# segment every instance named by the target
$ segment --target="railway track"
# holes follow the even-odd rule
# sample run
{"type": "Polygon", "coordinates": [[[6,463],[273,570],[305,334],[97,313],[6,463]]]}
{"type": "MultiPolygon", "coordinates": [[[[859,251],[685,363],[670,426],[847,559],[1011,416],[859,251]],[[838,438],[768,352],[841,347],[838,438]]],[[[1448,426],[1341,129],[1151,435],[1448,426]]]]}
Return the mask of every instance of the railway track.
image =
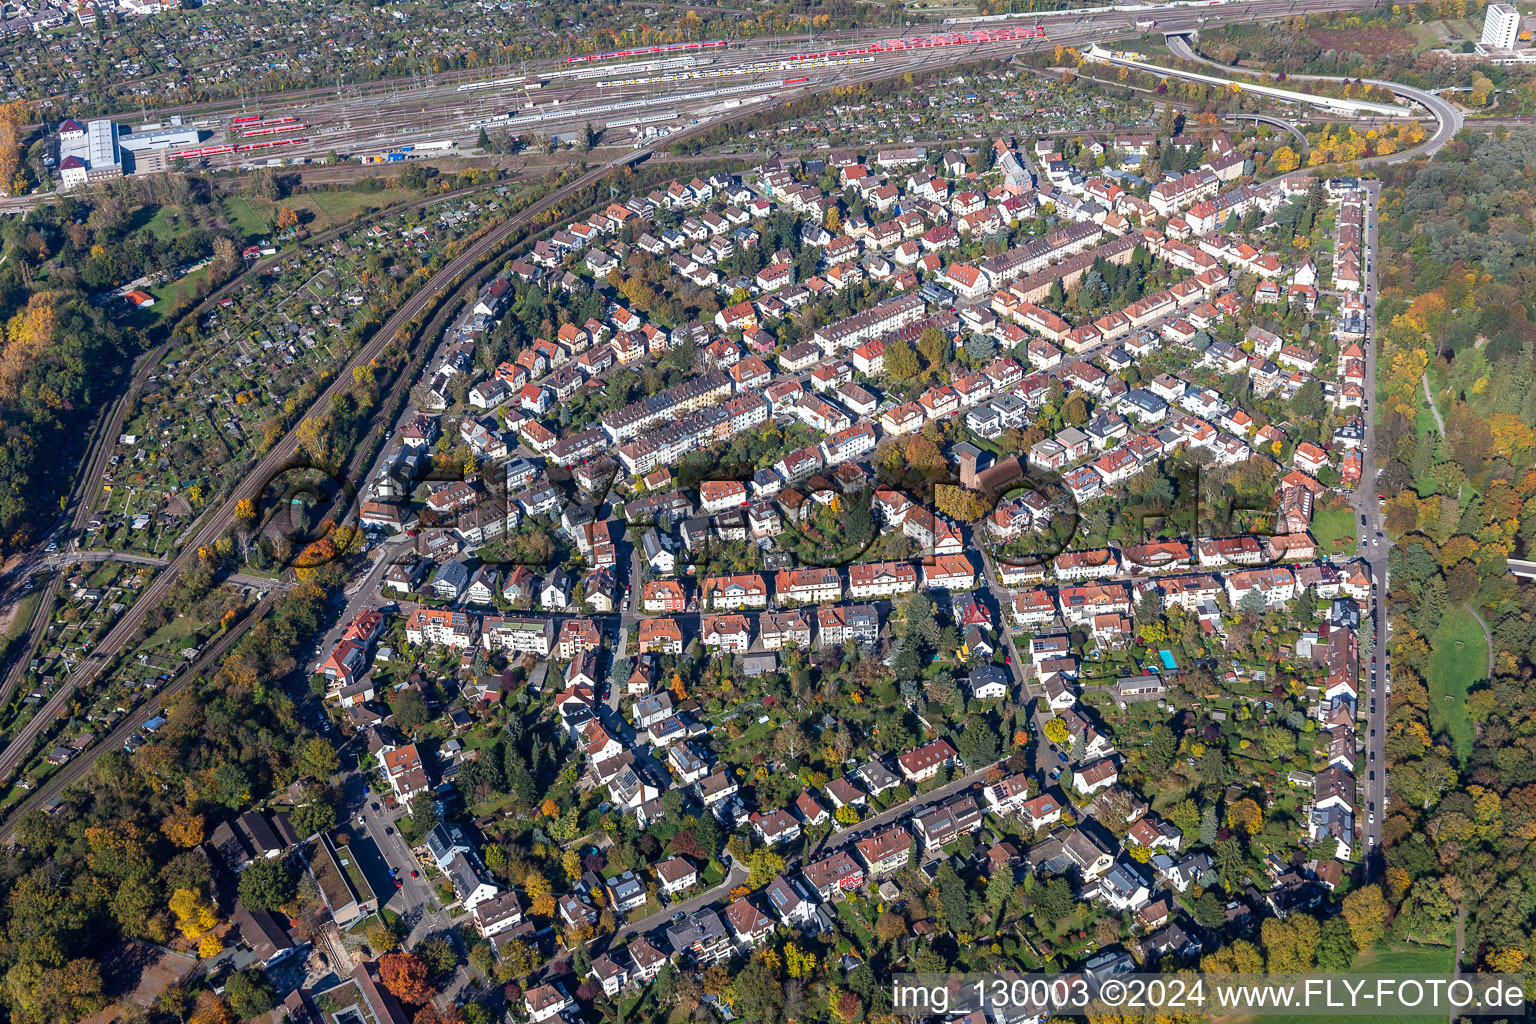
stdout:
{"type": "MultiPolygon", "coordinates": [[[[258,501],[263,490],[290,463],[292,453],[297,450],[302,417],[273,447],[270,453],[250,468],[222,505],[206,513],[203,521],[165,570],[143,590],[136,602],[101,640],[88,662],[65,679],[52,696],[0,752],[0,779],[11,779],[31,753],[39,736],[67,705],[76,690],[94,682],[110,659],[126,646],[147,613],[161,601],[201,547],[216,541],[232,518],[237,503],[247,498],[258,501]]],[[[539,200],[465,250],[438,273],[443,280],[455,282],[506,243],[507,239],[591,184],[621,168],[643,161],[651,152],[647,149],[622,156],[585,174],[539,200]]],[[[438,290],[428,285],[411,297],[341,369],[305,413],[328,408],[331,400],[352,380],[352,369],[369,363],[394,341],[402,329],[438,298],[438,290]]]]}
{"type": "Polygon", "coordinates": [[[173,697],[214,666],[250,628],[270,610],[276,595],[275,591],[264,598],[243,618],[209,646],[192,662],[184,667],[180,675],[162,690],[130,712],[109,732],[72,760],[40,787],[6,811],[0,825],[0,840],[11,842],[16,821],[31,809],[51,807],[69,786],[86,775],[103,752],[120,747],[173,697]]]}
{"type": "MultiPolygon", "coordinates": [[[[180,552],[101,641],[89,661],[98,663],[72,672],[0,755],[0,778],[10,779],[31,753],[40,735],[58,716],[76,690],[95,681],[104,665],[124,647],[146,615],[163,597],[202,545],[212,543],[223,531],[239,501],[258,498],[275,474],[287,465],[297,446],[302,417],[266,455],[247,471],[223,504],[210,511],[180,552]]],[[[515,234],[599,180],[650,158],[660,142],[610,160],[538,200],[476,242],[439,271],[437,277],[456,289],[515,234]]],[[[431,303],[447,297],[443,288],[427,286],[409,299],[347,363],[305,413],[324,408],[352,377],[349,371],[374,359],[431,303]]],[[[910,70],[911,57],[867,72],[790,89],[788,95],[808,95],[837,86],[892,77],[910,70]]],[[[1298,10],[1298,0],[1258,0],[1242,7],[1224,8],[1220,12],[1241,21],[1298,10]]],[[[748,106],[730,117],[710,118],[666,138],[668,147],[761,108],[748,106]]],[[[1106,27],[1095,22],[1035,46],[1101,36],[1106,27]]],[[[1370,5],[1360,0],[1332,0],[1332,9],[1351,9],[1370,5]]],[[[964,55],[966,61],[991,56],[977,48],[964,55]]],[[[254,622],[266,609],[260,606],[242,622],[254,622]]],[[[81,773],[96,756],[78,758],[81,773]]]]}

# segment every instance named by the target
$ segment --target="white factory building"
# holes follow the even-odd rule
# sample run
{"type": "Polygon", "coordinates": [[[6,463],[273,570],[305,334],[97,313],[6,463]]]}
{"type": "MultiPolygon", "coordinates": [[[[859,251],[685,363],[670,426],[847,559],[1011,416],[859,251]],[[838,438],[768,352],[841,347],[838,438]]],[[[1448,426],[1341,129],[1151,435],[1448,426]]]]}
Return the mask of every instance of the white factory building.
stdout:
{"type": "Polygon", "coordinates": [[[59,170],[62,188],[69,189],[84,184],[119,177],[127,173],[154,173],[168,169],[173,149],[196,145],[201,137],[197,128],[182,125],[179,117],[166,124],[148,124],[133,128],[122,127],[108,119],[92,120],[84,124],[71,118],[62,122],[59,129],[59,170]]]}
{"type": "Polygon", "coordinates": [[[62,186],[67,189],[93,182],[122,177],[123,171],[117,124],[109,120],[94,120],[84,125],[70,118],[61,123],[59,133],[59,169],[62,186]]]}

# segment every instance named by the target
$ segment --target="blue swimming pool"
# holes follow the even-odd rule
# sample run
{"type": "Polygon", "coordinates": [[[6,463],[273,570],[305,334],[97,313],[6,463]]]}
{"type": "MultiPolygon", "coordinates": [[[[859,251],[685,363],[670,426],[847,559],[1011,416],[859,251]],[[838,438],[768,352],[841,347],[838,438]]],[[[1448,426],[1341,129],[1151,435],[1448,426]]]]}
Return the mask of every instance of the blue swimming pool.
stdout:
{"type": "Polygon", "coordinates": [[[1164,668],[1169,671],[1177,671],[1178,667],[1172,655],[1171,651],[1165,649],[1159,651],[1158,654],[1164,668]]]}

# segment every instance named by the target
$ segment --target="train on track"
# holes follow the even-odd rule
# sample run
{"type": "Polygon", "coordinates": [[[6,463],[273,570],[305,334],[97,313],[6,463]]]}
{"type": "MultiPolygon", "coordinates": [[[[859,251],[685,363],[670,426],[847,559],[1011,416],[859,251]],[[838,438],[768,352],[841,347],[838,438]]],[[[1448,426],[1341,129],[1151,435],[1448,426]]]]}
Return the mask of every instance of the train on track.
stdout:
{"type": "Polygon", "coordinates": [[[263,127],[253,127],[239,132],[241,138],[248,138],[287,133],[289,132],[306,130],[308,126],[301,122],[294,121],[290,123],[274,124],[263,127]]]}
{"type": "Polygon", "coordinates": [[[684,71],[675,73],[606,81],[596,83],[598,88],[609,88],[702,80],[714,78],[852,65],[874,62],[876,58],[871,56],[823,59],[788,58],[779,61],[763,62],[735,67],[684,71]]]}
{"type": "Polygon", "coordinates": [[[279,146],[298,144],[310,141],[304,138],[283,138],[264,140],[242,145],[227,144],[208,146],[172,152],[168,155],[173,159],[184,158],[191,159],[256,151],[279,146]]]}
{"type": "Polygon", "coordinates": [[[728,42],[724,40],[704,41],[657,45],[568,57],[561,63],[568,64],[590,63],[611,60],[620,60],[631,57],[649,56],[659,54],[694,52],[704,50],[719,49],[728,46],[728,42]]]}
{"type": "Polygon", "coordinates": [[[671,105],[743,93],[777,89],[790,85],[804,84],[805,78],[717,87],[712,89],[643,99],[620,101],[597,106],[576,108],[560,106],[552,106],[533,113],[521,114],[508,113],[469,124],[471,130],[512,128],[552,121],[576,120],[588,117],[643,109],[650,106],[671,105]]]}

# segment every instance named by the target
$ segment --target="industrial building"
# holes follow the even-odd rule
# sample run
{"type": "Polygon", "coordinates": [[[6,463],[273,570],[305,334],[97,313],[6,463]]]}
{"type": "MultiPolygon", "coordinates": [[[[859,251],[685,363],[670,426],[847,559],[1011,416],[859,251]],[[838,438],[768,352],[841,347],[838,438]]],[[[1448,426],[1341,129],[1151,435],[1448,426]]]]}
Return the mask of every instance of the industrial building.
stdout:
{"type": "Polygon", "coordinates": [[[198,128],[182,125],[178,117],[168,123],[143,125],[135,129],[121,126],[108,119],[93,120],[84,124],[71,118],[62,122],[59,129],[59,170],[62,188],[67,189],[132,173],[154,173],[167,170],[175,149],[198,145],[201,136],[198,128]]]}
{"type": "Polygon", "coordinates": [[[116,123],[109,120],[94,120],[84,125],[71,119],[60,124],[59,139],[59,168],[62,186],[67,189],[88,183],[121,177],[124,173],[116,123]]]}

